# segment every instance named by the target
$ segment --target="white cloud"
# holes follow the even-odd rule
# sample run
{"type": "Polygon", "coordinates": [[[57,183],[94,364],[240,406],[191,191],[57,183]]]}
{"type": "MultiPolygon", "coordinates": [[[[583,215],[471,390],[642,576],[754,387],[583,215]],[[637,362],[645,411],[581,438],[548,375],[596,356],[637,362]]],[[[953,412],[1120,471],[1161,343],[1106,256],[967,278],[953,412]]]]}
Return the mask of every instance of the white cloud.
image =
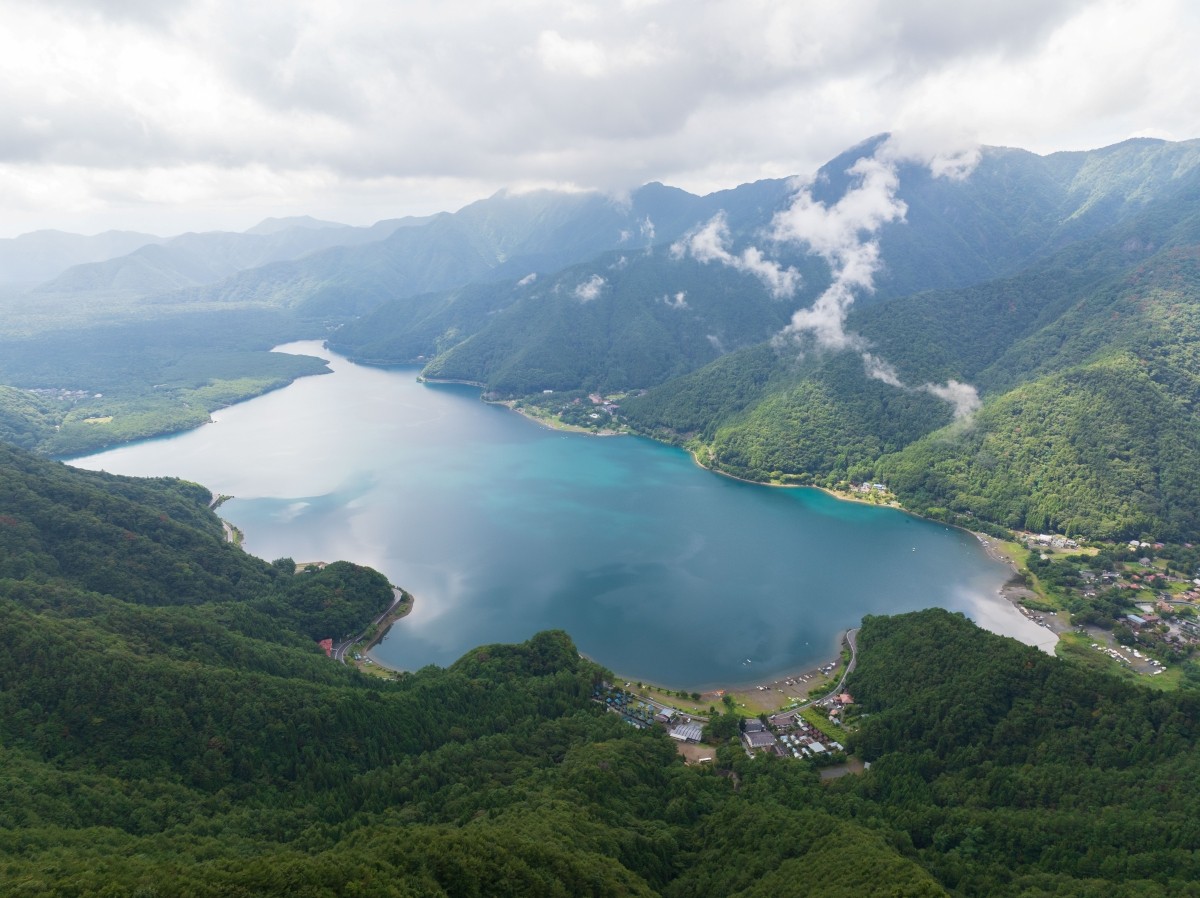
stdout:
{"type": "Polygon", "coordinates": [[[723,211],[717,213],[707,222],[672,245],[670,254],[676,259],[688,254],[703,264],[715,262],[751,275],[761,281],[775,299],[792,297],[802,281],[799,274],[793,267],[785,268],[764,256],[760,250],[753,246],[746,247],[740,255],[733,254],[727,248],[731,238],[725,215],[723,211]]]}
{"type": "Polygon", "coordinates": [[[954,416],[956,420],[961,420],[970,416],[980,407],[981,403],[976,387],[952,379],[942,386],[929,383],[923,385],[921,389],[951,404],[954,409],[954,416]]]}
{"type": "MultiPolygon", "coordinates": [[[[885,224],[904,221],[907,205],[898,198],[900,161],[915,161],[927,166],[935,176],[966,179],[979,158],[978,149],[968,144],[945,142],[930,145],[890,138],[879,145],[871,156],[860,157],[847,171],[855,180],[836,203],[828,205],[813,198],[809,185],[802,186],[787,209],[775,214],[772,237],[777,241],[801,244],[830,264],[832,283],[810,307],[797,310],[776,340],[777,345],[802,334],[811,334],[821,347],[837,350],[852,349],[860,353],[867,376],[899,389],[908,390],[893,364],[869,351],[867,342],[859,335],[845,331],[847,311],[859,295],[874,291],[874,276],[881,263],[877,234],[885,224]]],[[[970,416],[981,404],[975,387],[952,379],[943,385],[927,383],[918,388],[952,404],[956,421],[970,416]]]]}
{"type": "Polygon", "coordinates": [[[593,274],[590,278],[576,286],[572,294],[582,302],[589,302],[598,298],[606,284],[606,280],[598,274],[593,274]]]}
{"type": "Polygon", "coordinates": [[[535,282],[538,276],[536,272],[532,272],[521,278],[517,283],[517,286],[527,286],[535,282]]]}
{"type": "Polygon", "coordinates": [[[660,297],[660,301],[672,309],[683,310],[690,308],[686,300],[686,291],[679,291],[672,296],[666,295],[660,297]]]}
{"type": "MultiPolygon", "coordinates": [[[[948,0],[896,3],[872,0],[794,4],[676,0],[614,4],[528,0],[502,7],[472,2],[335,4],[324,0],[264,0],[260,3],[73,0],[0,0],[0,120],[0,234],[90,215],[89,221],[145,226],[159,220],[251,223],[269,213],[304,211],[350,221],[452,208],[513,183],[556,183],[617,190],[655,179],[697,191],[806,172],[870,133],[961,134],[970,141],[1040,150],[1099,146],[1147,131],[1183,139],[1200,135],[1200,107],[1193,94],[1200,77],[1200,6],[1187,0],[1018,0],[980,5],[948,0]],[[170,189],[147,190],[143,174],[157,170],[184,184],[190,205],[179,205],[170,189]],[[248,190],[267,171],[272,185],[248,190]]],[[[943,152],[934,168],[950,174],[970,160],[943,152]]]]}
{"type": "Polygon", "coordinates": [[[881,263],[879,245],[874,236],[884,224],[904,219],[908,207],[896,196],[899,186],[895,160],[888,157],[886,142],[873,156],[859,158],[848,171],[857,180],[834,205],[829,205],[814,199],[808,186],[799,190],[788,208],[776,214],[772,223],[773,240],[802,245],[823,258],[830,266],[833,281],[811,307],[797,310],[784,334],[812,333],[823,347],[840,349],[859,344],[857,338],[845,332],[844,323],[848,310],[859,294],[874,291],[874,276],[881,263]]]}
{"type": "Polygon", "coordinates": [[[896,369],[885,360],[865,351],[861,353],[864,364],[864,369],[868,377],[881,381],[893,387],[903,388],[903,384],[896,369]]]}

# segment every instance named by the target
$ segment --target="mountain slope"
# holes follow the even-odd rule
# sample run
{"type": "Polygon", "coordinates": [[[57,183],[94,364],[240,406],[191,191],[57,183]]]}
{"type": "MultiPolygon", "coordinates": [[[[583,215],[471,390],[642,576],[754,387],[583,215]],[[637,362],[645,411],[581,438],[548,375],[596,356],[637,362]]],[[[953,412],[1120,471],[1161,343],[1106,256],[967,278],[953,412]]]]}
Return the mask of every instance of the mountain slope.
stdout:
{"type": "Polygon", "coordinates": [[[166,238],[136,232],[113,231],[87,236],[51,230],[43,230],[20,235],[16,237],[0,239],[0,284],[29,287],[56,277],[72,266],[97,262],[127,254],[143,246],[163,242],[166,238]]]}
{"type": "MultiPolygon", "coordinates": [[[[597,389],[612,391],[648,386],[690,371],[731,349],[763,340],[789,320],[790,306],[773,298],[750,276],[724,268],[707,266],[690,259],[663,262],[666,253],[608,256],[523,286],[516,285],[478,331],[445,350],[425,368],[426,376],[480,382],[493,391],[522,395],[547,389],[597,389]]],[[[378,319],[374,317],[361,323],[369,329],[378,319]]],[[[344,345],[339,331],[331,345],[344,345]]]]}
{"type": "Polygon", "coordinates": [[[758,479],[827,483],[849,478],[887,480],[911,508],[936,515],[964,515],[1034,530],[1055,527],[1098,537],[1135,536],[1147,532],[1191,540],[1198,534],[1194,497],[1183,473],[1193,461],[1200,419],[1195,417],[1200,271],[1200,195],[1195,171],[1177,180],[1176,192],[1090,239],[1076,242],[1015,276],[959,290],[918,294],[852,311],[846,329],[861,335],[873,356],[889,362],[905,389],[870,378],[858,353],[807,349],[806,362],[796,365],[797,348],[742,354],[622,404],[628,419],[641,430],[679,440],[692,440],[701,457],[724,470],[758,479]],[[953,380],[975,384],[986,402],[970,427],[953,427],[905,447],[949,422],[950,404],[934,402],[928,386],[953,380]]]}
{"type": "MultiPolygon", "coordinates": [[[[723,309],[709,303],[705,315],[727,329],[741,308],[756,308],[766,289],[747,273],[753,271],[769,285],[762,262],[753,267],[744,260],[762,253],[782,271],[793,267],[801,287],[795,295],[786,292],[776,305],[789,313],[812,303],[830,283],[829,265],[800,244],[770,239],[776,215],[785,214],[802,188],[782,182],[762,182],[698,199],[651,184],[633,196],[634,209],[658,206],[657,221],[669,221],[684,238],[669,251],[627,252],[625,261],[594,257],[591,274],[617,297],[636,272],[642,303],[627,303],[604,318],[591,309],[531,300],[551,284],[561,292],[583,269],[572,269],[519,290],[498,281],[490,298],[482,285],[449,297],[395,297],[334,335],[336,348],[356,358],[389,364],[432,358],[429,375],[477,381],[503,392],[600,386],[648,387],[691,370],[712,355],[690,352],[664,360],[659,347],[678,338],[647,319],[648,302],[657,297],[700,296],[703,291],[685,262],[703,261],[707,278],[729,284],[732,271],[741,271],[741,289],[726,291],[723,309]],[[630,275],[610,274],[614,265],[628,263],[630,275]],[[675,218],[661,210],[669,199],[675,218]],[[719,213],[725,229],[712,230],[719,213]]],[[[1135,141],[1090,154],[1044,157],[1017,150],[986,148],[970,177],[960,180],[932,176],[928,168],[909,162],[892,162],[899,182],[894,199],[876,195],[873,201],[903,204],[904,219],[882,224],[877,237],[883,263],[872,294],[859,297],[859,304],[878,304],[912,292],[981,283],[1037,263],[1063,245],[1141,215],[1195,180],[1200,144],[1135,141]]],[[[849,172],[856,162],[883,151],[884,136],[856,147],[824,166],[807,190],[829,208],[861,186],[849,172]]],[[[612,229],[614,209],[590,209],[594,227],[612,229]]],[[[745,344],[745,334],[728,339],[710,329],[719,353],[745,344]]],[[[494,243],[475,241],[481,253],[496,251],[494,243]]],[[[480,217],[487,205],[458,213],[480,217]]],[[[661,240],[669,231],[658,227],[654,237],[661,240]]]]}
{"type": "Polygon", "coordinates": [[[163,242],[140,247],[127,255],[72,267],[38,288],[39,293],[114,292],[130,296],[144,296],[215,283],[243,270],[299,258],[313,252],[336,246],[351,246],[383,240],[398,227],[400,223],[384,222],[368,228],[355,228],[343,225],[314,227],[310,221],[291,224],[278,220],[267,228],[240,233],[228,232],[187,233],[163,242]]]}

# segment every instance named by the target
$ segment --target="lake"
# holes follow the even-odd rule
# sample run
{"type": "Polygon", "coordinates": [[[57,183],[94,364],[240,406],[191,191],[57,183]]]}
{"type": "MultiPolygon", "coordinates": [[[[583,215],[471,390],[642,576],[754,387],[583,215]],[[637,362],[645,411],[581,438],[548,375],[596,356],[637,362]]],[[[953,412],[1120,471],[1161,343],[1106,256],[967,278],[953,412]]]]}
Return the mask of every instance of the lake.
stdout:
{"type": "Polygon", "coordinates": [[[521,641],[543,628],[568,630],[582,652],[625,676],[688,690],[762,682],[834,658],[841,632],[870,615],[938,606],[963,612],[988,628],[1037,644],[1049,636],[997,596],[1008,570],[989,559],[972,535],[890,509],[839,501],[816,489],[779,489],[744,483],[703,471],[681,450],[632,436],[601,438],[546,429],[502,407],[482,403],[473,387],[419,384],[416,369],[384,370],[357,366],[312,341],[279,347],[279,351],[329,358],[332,372],[217,412],[212,423],[176,436],[145,441],[72,461],[75,466],[130,475],[177,475],[234,497],[219,512],[245,533],[244,549],[268,560],[289,555],[298,561],[347,559],[375,567],[417,597],[413,610],[374,652],[381,662],[404,670],[450,663],[477,644],[521,641]]]}

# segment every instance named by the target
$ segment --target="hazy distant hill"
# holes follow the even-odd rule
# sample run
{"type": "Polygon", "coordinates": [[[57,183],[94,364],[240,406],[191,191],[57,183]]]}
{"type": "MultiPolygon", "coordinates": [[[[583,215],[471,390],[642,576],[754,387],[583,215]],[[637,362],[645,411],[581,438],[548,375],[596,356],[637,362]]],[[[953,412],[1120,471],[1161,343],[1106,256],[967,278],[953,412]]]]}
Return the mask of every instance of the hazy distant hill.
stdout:
{"type": "Polygon", "coordinates": [[[126,255],[72,267],[38,288],[39,293],[62,294],[97,292],[144,296],[215,283],[246,269],[297,258],[333,246],[350,246],[382,240],[403,224],[399,221],[381,222],[371,227],[359,228],[307,219],[270,219],[245,232],[220,232],[188,233],[157,244],[145,245],[126,255]]]}
{"type": "MultiPolygon", "coordinates": [[[[534,272],[550,272],[614,249],[640,250],[681,233],[702,218],[704,202],[688,193],[650,184],[633,194],[628,202],[617,202],[600,194],[541,191],[517,194],[502,192],[451,214],[434,215],[426,223],[398,229],[385,240],[369,246],[330,249],[291,263],[275,264],[243,272],[213,287],[181,293],[179,300],[189,302],[250,302],[280,305],[307,316],[343,318],[363,314],[392,299],[465,286],[473,282],[517,279],[534,272]]],[[[781,197],[786,190],[781,181],[774,190],[781,197]]]]}
{"type": "Polygon", "coordinates": [[[160,243],[167,239],[152,235],[125,231],[108,231],[97,235],[87,236],[54,230],[42,230],[0,240],[0,285],[32,286],[55,277],[72,266],[101,261],[126,254],[148,244],[160,243]]]}

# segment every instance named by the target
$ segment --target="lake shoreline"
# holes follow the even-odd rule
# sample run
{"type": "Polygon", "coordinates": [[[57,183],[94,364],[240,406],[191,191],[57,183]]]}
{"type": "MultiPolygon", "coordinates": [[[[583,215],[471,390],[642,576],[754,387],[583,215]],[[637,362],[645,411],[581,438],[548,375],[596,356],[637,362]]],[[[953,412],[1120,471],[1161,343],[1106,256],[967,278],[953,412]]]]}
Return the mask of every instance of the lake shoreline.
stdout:
{"type": "MultiPolygon", "coordinates": [[[[229,514],[255,530],[248,543],[259,556],[321,557],[323,551],[378,564],[395,582],[409,582],[434,603],[372,652],[400,670],[451,662],[474,645],[491,641],[518,642],[549,625],[578,633],[609,667],[660,682],[693,684],[709,693],[722,685],[770,701],[804,697],[816,684],[812,660],[833,658],[836,633],[870,613],[891,613],[936,605],[960,609],[1002,633],[1029,635],[1010,606],[1006,615],[987,603],[1005,578],[986,555],[920,518],[834,510],[828,500],[723,487],[695,472],[664,439],[598,449],[598,443],[531,435],[527,426],[478,409],[475,386],[426,391],[410,371],[385,372],[346,362],[313,341],[282,346],[281,351],[331,358],[336,378],[308,378],[284,392],[286,400],[261,398],[223,413],[221,430],[113,458],[95,458],[92,466],[146,476],[179,476],[212,484],[218,492],[252,497],[229,514]],[[530,540],[508,537],[541,526],[564,541],[561,562],[538,581],[524,555],[530,540]],[[897,583],[893,569],[847,561],[856,595],[847,594],[845,575],[834,573],[862,538],[879,533],[893,563],[912,575],[897,583]],[[511,607],[493,628],[482,614],[433,622],[459,601],[499,616],[497,600],[480,598],[484,581],[511,607]],[[651,634],[679,623],[665,619],[673,601],[692,619],[689,639],[668,649],[651,634]],[[486,549],[464,558],[445,549],[463,534],[486,549]],[[530,595],[562,606],[553,616],[526,607],[530,595]],[[462,593],[444,593],[444,577],[461,577],[462,593]],[[461,450],[464,434],[486,439],[471,451],[461,450]],[[926,538],[933,557],[909,555],[926,538]],[[520,489],[497,492],[497,474],[520,489]],[[659,591],[665,600],[650,609],[644,599],[659,591]],[[412,531],[403,544],[392,545],[391,534],[412,531]],[[834,600],[851,603],[841,614],[831,613],[834,600]],[[284,438],[273,428],[276,415],[286,424],[284,438]],[[591,522],[621,521],[620,530],[591,522]],[[549,506],[532,499],[543,488],[549,506]],[[814,520],[800,509],[824,509],[814,520]]],[[[881,505],[827,491],[838,501],[881,505]]],[[[522,414],[551,431],[555,423],[522,414]]]]}

